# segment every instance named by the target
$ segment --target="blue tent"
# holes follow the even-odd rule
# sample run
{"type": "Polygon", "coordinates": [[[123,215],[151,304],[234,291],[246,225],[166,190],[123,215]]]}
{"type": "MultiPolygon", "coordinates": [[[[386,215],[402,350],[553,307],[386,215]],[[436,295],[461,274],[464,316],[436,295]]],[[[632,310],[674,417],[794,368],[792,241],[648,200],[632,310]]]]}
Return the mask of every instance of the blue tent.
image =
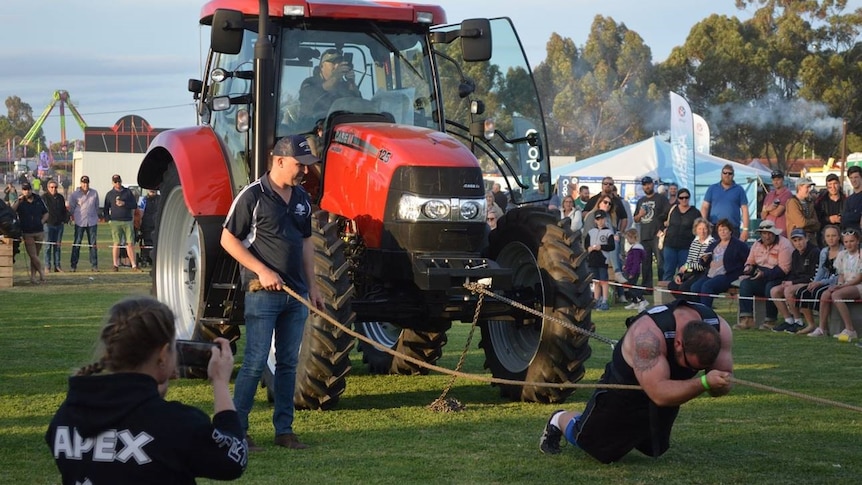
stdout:
{"type": "MultiPolygon", "coordinates": [[[[642,195],[639,182],[642,177],[648,175],[665,183],[677,181],[674,172],[670,144],[656,137],[652,137],[646,140],[572,163],[552,168],[552,179],[557,181],[557,187],[568,192],[568,186],[589,185],[592,193],[596,193],[601,189],[600,180],[607,176],[613,177],[619,188],[621,195],[630,202],[635,201],[642,195]]],[[[748,195],[750,216],[753,221],[757,216],[756,200],[758,183],[771,181],[769,171],[734,162],[712,155],[695,153],[695,188],[688,187],[694,194],[693,206],[699,208],[708,187],[720,181],[722,167],[727,164],[734,167],[736,183],[742,185],[748,195]]]]}

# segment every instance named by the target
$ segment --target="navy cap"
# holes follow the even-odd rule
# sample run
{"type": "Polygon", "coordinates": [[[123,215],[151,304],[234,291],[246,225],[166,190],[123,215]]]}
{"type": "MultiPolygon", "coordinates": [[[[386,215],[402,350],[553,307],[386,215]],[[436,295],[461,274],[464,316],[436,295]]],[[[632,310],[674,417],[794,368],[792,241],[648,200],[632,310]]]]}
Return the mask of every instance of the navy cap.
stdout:
{"type": "Polygon", "coordinates": [[[654,181],[651,176],[646,176],[641,179],[641,184],[650,184],[654,183],[654,181]]]}
{"type": "Polygon", "coordinates": [[[594,217],[596,219],[601,219],[607,217],[607,213],[603,210],[599,209],[600,210],[596,210],[594,217]]]}
{"type": "Polygon", "coordinates": [[[806,238],[806,234],[804,230],[799,228],[797,228],[792,230],[790,237],[791,239],[800,238],[806,238]]]}
{"type": "Polygon", "coordinates": [[[771,178],[782,178],[782,180],[785,176],[783,172],[779,170],[773,170],[771,174],[771,178]]]}
{"type": "Polygon", "coordinates": [[[298,162],[304,165],[312,165],[321,161],[311,153],[311,149],[305,136],[299,135],[290,135],[282,138],[277,142],[272,151],[272,156],[287,156],[295,158],[298,162]]]}

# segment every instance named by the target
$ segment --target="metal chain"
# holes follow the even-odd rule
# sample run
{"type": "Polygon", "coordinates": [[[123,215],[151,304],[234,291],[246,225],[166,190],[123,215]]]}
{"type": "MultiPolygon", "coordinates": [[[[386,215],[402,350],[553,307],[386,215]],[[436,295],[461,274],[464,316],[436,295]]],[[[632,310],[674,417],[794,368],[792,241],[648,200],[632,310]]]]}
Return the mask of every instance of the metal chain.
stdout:
{"type": "Polygon", "coordinates": [[[611,339],[591,331],[574,325],[564,320],[558,318],[551,315],[547,315],[532,308],[526,306],[518,302],[488,290],[486,285],[482,285],[478,283],[473,283],[467,282],[463,286],[472,292],[482,295],[486,295],[541,318],[546,319],[559,324],[569,329],[593,339],[606,343],[614,347],[618,342],[618,340],[611,339]]]}
{"type": "MultiPolygon", "coordinates": [[[[438,398],[429,405],[429,409],[437,411],[456,411],[463,410],[465,406],[459,401],[455,399],[445,399],[457,379],[457,374],[452,374],[449,381],[438,398]]],[[[466,359],[467,354],[471,346],[472,339],[478,324],[480,314],[485,295],[480,293],[479,295],[470,331],[468,335],[464,349],[455,368],[455,372],[460,372],[466,359]]]]}

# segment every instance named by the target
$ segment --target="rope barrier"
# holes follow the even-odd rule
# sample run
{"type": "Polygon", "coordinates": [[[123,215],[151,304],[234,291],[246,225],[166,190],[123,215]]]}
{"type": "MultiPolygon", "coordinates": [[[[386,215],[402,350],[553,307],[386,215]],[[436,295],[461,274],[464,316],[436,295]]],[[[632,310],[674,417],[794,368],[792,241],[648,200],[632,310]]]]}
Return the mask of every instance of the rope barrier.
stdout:
{"type": "MultiPolygon", "coordinates": [[[[35,244],[45,246],[54,245],[64,247],[98,248],[100,246],[97,244],[71,243],[55,242],[43,240],[44,241],[36,241],[35,244]]],[[[8,238],[9,237],[0,236],[0,238],[10,241],[24,243],[24,239],[8,238]]],[[[155,246],[145,245],[137,245],[133,243],[133,246],[143,249],[153,249],[155,246]]],[[[114,247],[125,248],[128,246],[126,245],[122,245],[116,246],[111,244],[103,247],[113,249],[114,247]]]]}
{"type": "MultiPolygon", "coordinates": [[[[789,299],[783,298],[777,298],[754,296],[747,296],[733,295],[724,293],[716,294],[693,292],[689,291],[675,290],[659,287],[650,287],[639,285],[635,285],[608,280],[593,280],[594,282],[603,283],[607,283],[611,286],[616,286],[627,289],[639,289],[643,291],[662,292],[674,295],[679,295],[701,297],[709,297],[715,299],[746,300],[759,301],[785,302],[789,299]]],[[[42,241],[35,244],[45,246],[54,245],[62,247],[99,248],[97,244],[92,245],[83,243],[75,244],[76,243],[65,244],[61,242],[42,241]]],[[[862,303],[862,298],[858,299],[832,299],[828,302],[858,303],[862,303]]],[[[794,298],[792,302],[799,303],[805,302],[816,303],[821,301],[819,299],[807,298],[794,298]]],[[[154,249],[154,246],[146,245],[137,245],[133,244],[133,246],[139,249],[154,249]]],[[[122,245],[116,246],[112,244],[103,247],[111,249],[118,248],[123,249],[128,247],[122,245]]],[[[24,243],[23,239],[5,238],[10,241],[17,241],[24,243]]],[[[513,304],[518,303],[510,300],[513,304]]],[[[0,236],[0,240],[5,237],[0,236]]]]}
{"type": "MultiPolygon", "coordinates": [[[[709,297],[716,299],[744,300],[761,301],[786,302],[788,298],[778,298],[755,296],[743,296],[736,294],[731,294],[723,293],[717,294],[701,293],[688,291],[676,290],[660,287],[649,287],[616,282],[617,281],[593,280],[597,282],[607,283],[611,286],[616,286],[624,288],[631,288],[646,291],[660,292],[690,296],[709,297]]],[[[862,298],[858,299],[830,299],[829,302],[862,303],[862,298]]],[[[810,302],[815,303],[820,301],[819,299],[803,298],[793,298],[793,302],[810,302]]]]}

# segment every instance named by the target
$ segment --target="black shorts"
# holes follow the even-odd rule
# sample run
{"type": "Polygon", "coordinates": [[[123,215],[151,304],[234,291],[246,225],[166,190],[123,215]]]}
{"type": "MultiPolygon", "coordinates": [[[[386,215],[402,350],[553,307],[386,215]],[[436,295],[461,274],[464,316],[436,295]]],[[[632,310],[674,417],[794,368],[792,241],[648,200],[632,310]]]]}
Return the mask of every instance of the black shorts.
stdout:
{"type": "Polygon", "coordinates": [[[574,433],[577,446],[601,462],[608,463],[618,461],[634,448],[648,456],[658,457],[668,450],[672,427],[680,407],[658,407],[651,402],[643,391],[598,389],[593,394],[583,414],[576,421],[574,433]]]}
{"type": "Polygon", "coordinates": [[[802,308],[808,308],[814,311],[819,311],[820,303],[820,298],[824,292],[832,287],[832,285],[825,285],[817,288],[813,291],[808,291],[806,286],[796,290],[795,297],[799,300],[804,300],[799,302],[799,306],[802,308]]]}

